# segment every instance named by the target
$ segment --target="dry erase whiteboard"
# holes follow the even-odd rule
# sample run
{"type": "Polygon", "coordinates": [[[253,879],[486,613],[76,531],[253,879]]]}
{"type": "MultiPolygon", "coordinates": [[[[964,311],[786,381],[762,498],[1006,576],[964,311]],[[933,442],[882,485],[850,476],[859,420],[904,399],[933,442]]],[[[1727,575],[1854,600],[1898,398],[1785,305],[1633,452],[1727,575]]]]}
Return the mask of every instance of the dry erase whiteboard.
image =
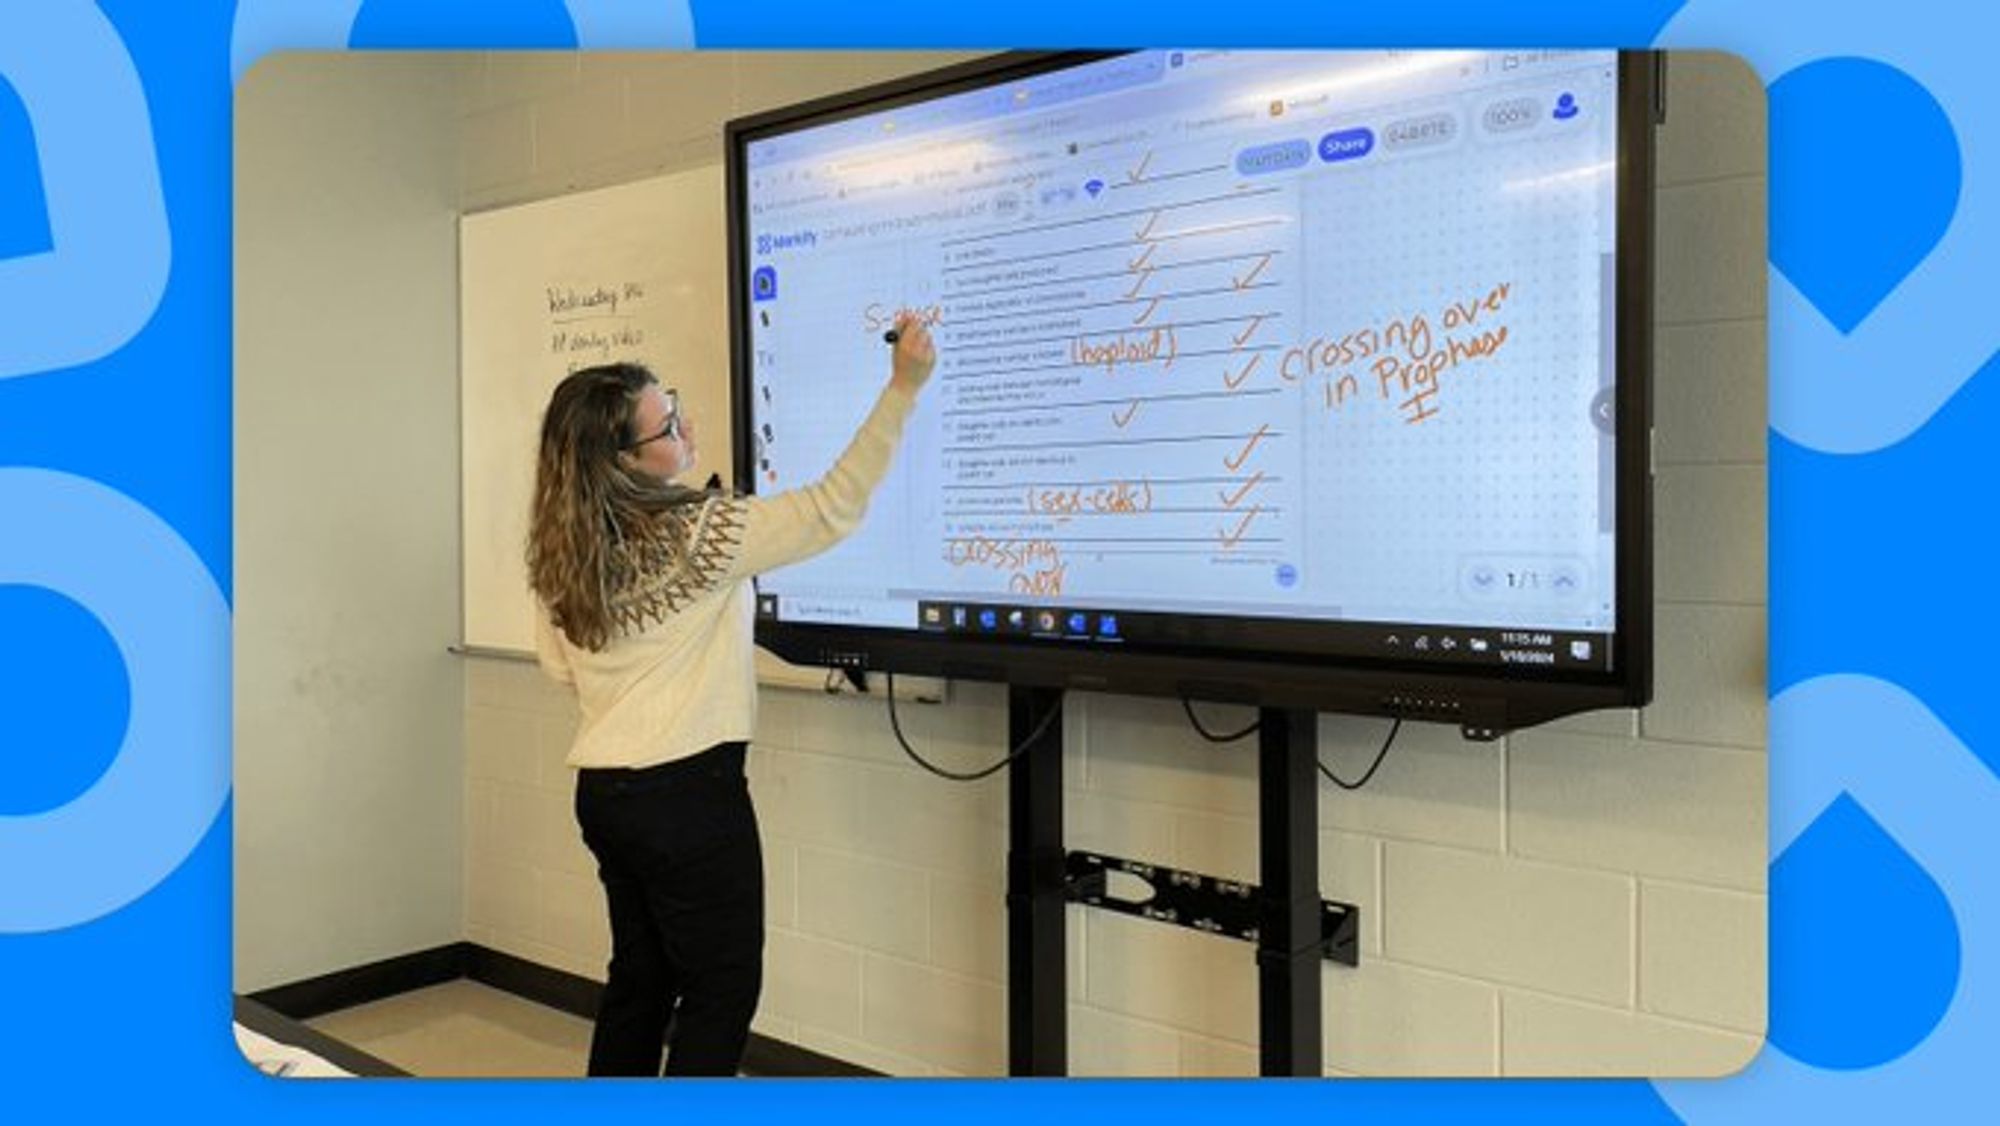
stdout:
{"type": "Polygon", "coordinates": [[[638,182],[465,216],[460,222],[463,642],[472,647],[532,652],[535,603],[527,585],[524,551],[540,421],[551,391],[569,371],[605,361],[642,361],[679,394],[701,432],[701,462],[689,481],[698,485],[712,472],[731,476],[723,183],[719,164],[638,182]]]}

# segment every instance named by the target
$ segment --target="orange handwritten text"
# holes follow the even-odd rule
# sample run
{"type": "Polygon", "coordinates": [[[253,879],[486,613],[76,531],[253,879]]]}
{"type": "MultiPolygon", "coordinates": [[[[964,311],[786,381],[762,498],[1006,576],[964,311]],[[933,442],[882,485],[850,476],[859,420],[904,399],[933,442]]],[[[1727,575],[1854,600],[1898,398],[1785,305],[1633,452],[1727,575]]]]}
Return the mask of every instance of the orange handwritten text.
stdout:
{"type": "Polygon", "coordinates": [[[998,540],[983,536],[947,538],[944,542],[946,562],[952,567],[981,566],[1004,571],[1020,570],[1030,566],[1061,563],[1060,548],[1050,540],[998,540]]]}
{"type": "Polygon", "coordinates": [[[1329,409],[1336,409],[1344,405],[1347,399],[1358,393],[1358,382],[1354,376],[1350,374],[1341,376],[1337,381],[1329,379],[1324,385],[1325,406],[1329,409]]]}
{"type": "Polygon", "coordinates": [[[1113,514],[1139,514],[1153,510],[1154,500],[1150,480],[1137,482],[1120,482],[1099,486],[1074,486],[1059,488],[1029,488],[1027,498],[1027,509],[1033,513],[1054,515],[1065,518],[1082,513],[1113,514]]]}
{"type": "Polygon", "coordinates": [[[1143,334],[1121,333],[1112,339],[1096,341],[1080,336],[1071,341],[1070,358],[1073,364],[1103,368],[1108,375],[1114,374],[1119,366],[1162,362],[1169,368],[1177,354],[1177,337],[1173,325],[1163,325],[1143,334]]]}
{"type": "Polygon", "coordinates": [[[1380,327],[1370,327],[1335,337],[1322,337],[1287,350],[1280,361],[1279,374],[1286,381],[1295,382],[1303,377],[1337,369],[1399,347],[1412,354],[1425,354],[1433,347],[1429,321],[1420,313],[1407,318],[1393,320],[1380,327]]]}
{"type": "Polygon", "coordinates": [[[1428,401],[1436,394],[1438,376],[1466,361],[1488,356],[1498,351],[1508,339],[1508,326],[1502,325],[1481,333],[1469,340],[1447,337],[1443,347],[1407,361],[1385,355],[1373,364],[1371,370],[1377,377],[1382,398],[1415,392],[1399,404],[1407,413],[1405,422],[1418,423],[1439,413],[1428,401]]]}
{"type": "Polygon", "coordinates": [[[893,326],[900,315],[911,315],[927,327],[937,325],[941,319],[941,305],[935,304],[920,307],[904,306],[892,310],[879,303],[870,303],[862,313],[863,329],[866,333],[877,334],[893,326]]]}
{"type": "Polygon", "coordinates": [[[1379,400],[1396,399],[1408,423],[1419,423],[1436,416],[1439,376],[1463,364],[1496,355],[1509,340],[1509,327],[1499,321],[1511,292],[1511,283],[1502,283],[1468,298],[1447,303],[1435,317],[1420,311],[1343,333],[1319,337],[1286,350],[1279,362],[1278,375],[1288,383],[1315,376],[1323,378],[1324,408],[1338,411],[1358,396],[1362,385],[1348,367],[1363,363],[1375,382],[1379,400]]]}
{"type": "Polygon", "coordinates": [[[1066,564],[1059,564],[1054,567],[1013,574],[1009,581],[1009,590],[1013,593],[1036,595],[1058,595],[1063,593],[1063,586],[1066,575],[1066,564]]]}
{"type": "Polygon", "coordinates": [[[973,566],[1009,573],[1009,590],[1013,593],[1036,594],[1061,594],[1067,568],[1057,544],[1046,539],[1028,540],[998,540],[983,536],[948,538],[944,543],[944,558],[954,568],[973,566]]]}

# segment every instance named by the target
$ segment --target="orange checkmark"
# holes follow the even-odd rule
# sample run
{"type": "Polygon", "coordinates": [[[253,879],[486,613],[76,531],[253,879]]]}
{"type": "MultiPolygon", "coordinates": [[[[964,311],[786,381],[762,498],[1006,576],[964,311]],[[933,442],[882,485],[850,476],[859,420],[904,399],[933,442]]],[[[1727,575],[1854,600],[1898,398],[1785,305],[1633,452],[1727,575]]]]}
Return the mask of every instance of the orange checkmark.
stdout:
{"type": "Polygon", "coordinates": [[[1265,318],[1265,314],[1260,314],[1253,317],[1250,324],[1241,335],[1234,338],[1233,344],[1240,347],[1252,336],[1265,318]]]}
{"type": "Polygon", "coordinates": [[[1269,423],[1260,426],[1256,432],[1251,435],[1245,446],[1233,457],[1225,458],[1225,466],[1233,471],[1241,468],[1250,454],[1269,430],[1269,423]]]}
{"type": "Polygon", "coordinates": [[[1218,495],[1222,500],[1226,508],[1233,509],[1253,489],[1264,480],[1265,476],[1264,472],[1260,470],[1246,482],[1232,495],[1222,490],[1218,490],[1218,495]]]}
{"type": "Polygon", "coordinates": [[[1237,525],[1233,532],[1219,532],[1222,547],[1226,550],[1234,547],[1245,535],[1251,522],[1261,513],[1261,506],[1253,506],[1237,525]]]}
{"type": "Polygon", "coordinates": [[[1143,324],[1152,314],[1156,310],[1162,299],[1158,297],[1153,297],[1146,309],[1131,323],[1136,325],[1143,324]]]}
{"type": "Polygon", "coordinates": [[[1151,214],[1144,227],[1135,235],[1135,239],[1141,241],[1145,241],[1158,219],[1160,212],[1156,210],[1151,214]]]}
{"type": "Polygon", "coordinates": [[[1273,256],[1267,252],[1258,262],[1248,274],[1240,278],[1233,279],[1235,288],[1240,290],[1248,287],[1258,274],[1262,272],[1268,264],[1273,256]]]}
{"type": "Polygon", "coordinates": [[[1131,183],[1138,183],[1143,179],[1144,173],[1152,158],[1153,153],[1149,150],[1138,166],[1128,172],[1128,178],[1131,183]]]}
{"type": "Polygon", "coordinates": [[[1116,427],[1123,428],[1133,419],[1139,406],[1139,400],[1134,399],[1122,418],[1115,414],[1111,417],[1116,427]]]}
{"type": "Polygon", "coordinates": [[[1138,280],[1132,288],[1125,296],[1128,298],[1133,298],[1137,296],[1139,292],[1150,278],[1153,271],[1151,268],[1146,268],[1141,274],[1138,280]]]}
{"type": "Polygon", "coordinates": [[[1145,252],[1138,258],[1128,262],[1128,269],[1135,271],[1145,266],[1156,248],[1157,243],[1148,243],[1145,252]]]}
{"type": "Polygon", "coordinates": [[[1244,382],[1258,365],[1261,359],[1261,353],[1255,353],[1238,374],[1233,377],[1225,371],[1224,380],[1226,389],[1233,391],[1244,382]]]}

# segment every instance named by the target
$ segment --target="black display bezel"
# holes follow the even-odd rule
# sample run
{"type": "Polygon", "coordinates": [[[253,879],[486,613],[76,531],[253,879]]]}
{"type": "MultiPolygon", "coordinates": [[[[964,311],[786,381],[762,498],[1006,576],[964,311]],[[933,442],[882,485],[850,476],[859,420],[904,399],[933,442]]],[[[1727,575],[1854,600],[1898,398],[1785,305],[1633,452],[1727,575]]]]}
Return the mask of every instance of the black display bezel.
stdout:
{"type": "MultiPolygon", "coordinates": [[[[1261,618],[1240,617],[1248,644],[1219,649],[1210,644],[1074,645],[1055,639],[785,622],[758,615],[756,642],[790,662],[938,677],[1406,717],[1456,723],[1473,735],[1487,736],[1584,710],[1645,705],[1651,698],[1653,613],[1652,532],[1653,141],[1659,103],[1659,56],[1655,51],[1619,51],[1616,294],[1616,631],[1610,636],[1611,668],[1470,664],[1459,661],[1325,654],[1317,658],[1259,648],[1254,640],[1261,618]]],[[[748,145],[756,140],[1126,54],[1121,51],[1010,52],[733,120],[725,126],[726,213],[736,481],[754,484],[749,274],[745,161],[748,145]]]]}

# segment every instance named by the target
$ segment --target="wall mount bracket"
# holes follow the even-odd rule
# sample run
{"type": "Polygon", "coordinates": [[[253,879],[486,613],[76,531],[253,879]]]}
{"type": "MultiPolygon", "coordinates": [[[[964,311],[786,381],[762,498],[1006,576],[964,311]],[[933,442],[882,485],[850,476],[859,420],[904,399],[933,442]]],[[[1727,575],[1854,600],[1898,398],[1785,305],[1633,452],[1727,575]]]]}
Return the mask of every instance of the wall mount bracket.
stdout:
{"type": "MultiPolygon", "coordinates": [[[[1261,940],[1260,888],[1251,884],[1089,851],[1070,851],[1065,856],[1065,896],[1068,901],[1257,944],[1261,940]],[[1146,899],[1127,898],[1111,893],[1109,873],[1116,871],[1138,878],[1153,891],[1146,899]]],[[[1320,957],[1351,968],[1359,965],[1359,907],[1335,900],[1320,900],[1320,957]]]]}

